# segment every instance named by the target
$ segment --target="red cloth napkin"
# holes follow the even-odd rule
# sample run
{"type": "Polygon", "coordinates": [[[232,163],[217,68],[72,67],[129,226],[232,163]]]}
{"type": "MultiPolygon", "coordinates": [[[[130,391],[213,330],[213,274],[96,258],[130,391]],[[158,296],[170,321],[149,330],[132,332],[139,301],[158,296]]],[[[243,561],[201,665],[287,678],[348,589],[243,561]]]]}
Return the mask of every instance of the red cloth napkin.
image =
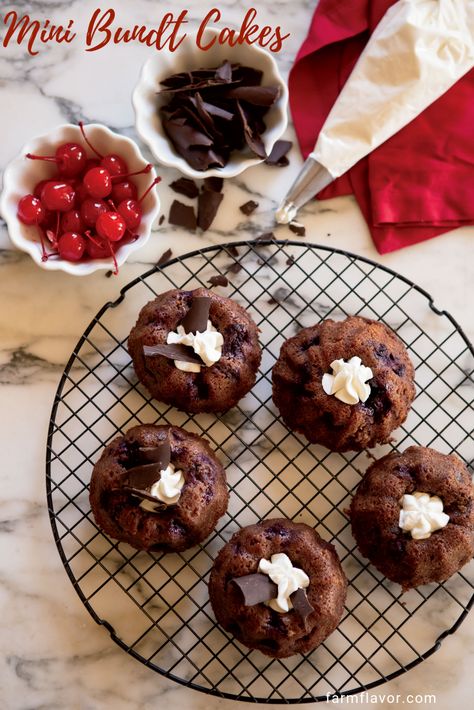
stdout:
{"type": "MultiPolygon", "coordinates": [[[[320,193],[317,197],[326,198],[354,193],[367,222],[378,252],[386,253],[437,236],[456,227],[474,223],[474,69],[414,120],[320,193]]],[[[328,114],[374,28],[395,0],[353,0],[349,3],[338,0],[320,0],[313,17],[309,33],[297,56],[289,78],[290,102],[295,127],[303,157],[310,153],[328,114]]]]}

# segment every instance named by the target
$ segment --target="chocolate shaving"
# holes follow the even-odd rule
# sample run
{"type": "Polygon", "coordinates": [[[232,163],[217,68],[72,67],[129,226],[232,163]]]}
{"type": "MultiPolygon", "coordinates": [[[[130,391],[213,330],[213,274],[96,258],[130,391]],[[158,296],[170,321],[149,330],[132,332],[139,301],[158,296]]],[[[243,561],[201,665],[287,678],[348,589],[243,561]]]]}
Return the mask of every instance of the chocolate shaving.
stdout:
{"type": "Polygon", "coordinates": [[[230,245],[228,248],[229,253],[234,256],[239,256],[239,252],[237,247],[233,245],[230,245]]]}
{"type": "Polygon", "coordinates": [[[194,198],[198,196],[199,190],[196,184],[193,180],[186,178],[182,177],[170,183],[169,187],[176,192],[184,195],[190,198],[194,198]]]}
{"type": "Polygon", "coordinates": [[[160,227],[163,223],[165,219],[165,215],[163,214],[162,214],[159,219],[159,222],[158,223],[160,227]]]}
{"type": "Polygon", "coordinates": [[[231,580],[240,590],[243,596],[245,606],[252,606],[276,598],[278,591],[277,585],[271,581],[268,575],[259,573],[254,573],[235,578],[231,580]]]}
{"type": "Polygon", "coordinates": [[[294,221],[291,221],[288,226],[290,230],[298,236],[305,236],[306,234],[306,230],[304,225],[298,222],[294,221]]]}
{"type": "Polygon", "coordinates": [[[152,447],[139,447],[138,451],[140,460],[142,464],[155,463],[160,464],[161,470],[165,470],[169,466],[171,452],[169,438],[167,437],[160,441],[159,445],[152,447]]]}
{"type": "Polygon", "coordinates": [[[262,71],[232,63],[226,60],[218,67],[188,71],[172,75],[161,82],[165,104],[161,106],[160,111],[163,127],[175,149],[194,169],[203,171],[213,167],[223,167],[228,161],[233,150],[242,150],[247,145],[252,153],[263,159],[267,156],[261,136],[266,130],[264,116],[280,97],[281,86],[262,86],[262,71]]]}
{"type": "Polygon", "coordinates": [[[167,249],[159,258],[156,264],[156,266],[160,266],[165,263],[170,259],[172,255],[172,251],[171,249],[167,249]]]}
{"type": "Polygon", "coordinates": [[[289,160],[286,156],[289,151],[293,145],[291,141],[281,140],[277,140],[272,149],[268,157],[266,158],[265,163],[269,165],[280,167],[285,167],[289,164],[289,160]]]}
{"type": "Polygon", "coordinates": [[[180,344],[168,344],[164,343],[151,346],[143,345],[143,352],[145,357],[150,357],[158,355],[166,357],[168,359],[202,365],[202,360],[196,355],[191,347],[180,344]]]}
{"type": "Polygon", "coordinates": [[[228,266],[226,273],[233,273],[235,274],[239,272],[243,267],[240,263],[236,262],[228,266]]]}
{"type": "Polygon", "coordinates": [[[156,463],[149,463],[135,466],[127,471],[127,486],[131,488],[142,490],[149,489],[160,477],[160,473],[163,468],[160,463],[154,462],[156,463]]]}
{"type": "Polygon", "coordinates": [[[289,266],[291,266],[295,261],[295,259],[293,255],[289,255],[286,261],[286,265],[289,266]]]}
{"type": "Polygon", "coordinates": [[[209,318],[209,314],[211,299],[207,297],[193,297],[191,307],[183,319],[180,324],[184,329],[186,333],[204,332],[207,328],[207,323],[209,318]]]}
{"type": "Polygon", "coordinates": [[[196,215],[193,207],[184,204],[175,199],[171,206],[169,216],[168,218],[170,223],[187,229],[195,232],[197,225],[196,215]]]}
{"type": "Polygon", "coordinates": [[[197,222],[199,227],[204,231],[210,228],[213,222],[223,198],[223,194],[221,192],[217,192],[205,189],[199,194],[198,201],[198,213],[197,222]]]}
{"type": "Polygon", "coordinates": [[[249,201],[240,206],[239,208],[242,213],[247,216],[251,215],[257,208],[259,205],[258,203],[252,200],[249,200],[249,201]]]}
{"type": "Polygon", "coordinates": [[[304,624],[306,624],[307,618],[314,610],[307,597],[305,589],[298,588],[290,597],[294,610],[299,614],[304,624]]]}
{"type": "Polygon", "coordinates": [[[221,274],[217,274],[212,276],[208,279],[208,283],[212,286],[218,286],[227,287],[229,283],[228,279],[223,275],[221,274]]]}
{"type": "MultiPolygon", "coordinates": [[[[156,509],[165,509],[167,506],[157,498],[149,493],[145,490],[139,489],[129,486],[123,486],[122,490],[123,490],[143,500],[147,500],[154,503],[156,509]]],[[[159,477],[155,480],[159,480],[159,477]]]]}
{"type": "MultiPolygon", "coordinates": [[[[239,589],[243,595],[244,606],[251,606],[277,598],[278,592],[278,586],[272,582],[268,575],[259,573],[254,573],[235,578],[231,580],[239,589]]],[[[308,600],[305,589],[298,588],[290,597],[294,610],[298,613],[305,624],[308,617],[314,610],[308,600]]]]}

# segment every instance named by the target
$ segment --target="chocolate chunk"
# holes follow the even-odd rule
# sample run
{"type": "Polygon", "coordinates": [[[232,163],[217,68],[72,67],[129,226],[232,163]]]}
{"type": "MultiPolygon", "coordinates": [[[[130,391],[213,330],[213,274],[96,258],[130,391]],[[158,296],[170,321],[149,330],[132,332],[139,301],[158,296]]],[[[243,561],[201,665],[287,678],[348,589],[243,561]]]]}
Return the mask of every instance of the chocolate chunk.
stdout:
{"type": "Polygon", "coordinates": [[[155,463],[142,464],[134,467],[127,472],[127,486],[134,489],[145,490],[150,488],[160,477],[160,473],[163,468],[160,463],[155,462],[155,463]]]}
{"type": "Polygon", "coordinates": [[[164,343],[151,346],[143,345],[143,352],[145,357],[150,357],[160,355],[172,360],[187,362],[202,365],[202,360],[196,355],[191,347],[180,344],[168,344],[164,343]]]}
{"type": "Polygon", "coordinates": [[[182,177],[172,182],[169,186],[176,192],[182,194],[190,198],[194,198],[198,196],[199,192],[198,188],[196,184],[193,180],[186,178],[182,177]]]}
{"type": "Polygon", "coordinates": [[[252,200],[249,200],[249,201],[245,203],[239,207],[240,211],[247,216],[248,216],[254,212],[257,208],[259,206],[258,203],[252,200]]]}
{"type": "Polygon", "coordinates": [[[217,192],[205,189],[199,194],[198,201],[198,213],[197,222],[199,227],[204,231],[210,228],[213,222],[223,198],[223,193],[217,192]]]}
{"type": "Polygon", "coordinates": [[[223,178],[214,176],[210,177],[204,179],[204,189],[219,193],[222,192],[223,184],[223,178]]]}
{"type": "Polygon", "coordinates": [[[172,255],[172,251],[171,249],[167,249],[160,257],[157,262],[156,266],[160,266],[165,263],[170,259],[172,255]]]}
{"type": "Polygon", "coordinates": [[[293,255],[289,255],[286,261],[286,265],[289,266],[291,266],[294,262],[295,264],[295,257],[294,259],[293,255]]]}
{"type": "Polygon", "coordinates": [[[228,251],[231,255],[235,256],[239,256],[239,252],[237,247],[233,245],[231,245],[228,247],[228,251]]]}
{"type": "Polygon", "coordinates": [[[181,322],[181,324],[186,333],[204,332],[207,328],[207,323],[209,318],[209,314],[211,299],[207,297],[193,297],[191,307],[181,322]]]}
{"type": "MultiPolygon", "coordinates": [[[[156,510],[163,509],[167,507],[165,503],[162,502],[157,498],[149,493],[145,490],[134,488],[135,487],[125,485],[122,489],[127,492],[142,500],[147,500],[154,503],[156,510]]],[[[155,480],[159,480],[160,476],[158,474],[158,478],[155,480]]]]}
{"type": "Polygon", "coordinates": [[[114,271],[110,270],[106,272],[105,275],[106,278],[110,278],[113,274],[113,272],[114,271]]]}
{"type": "Polygon", "coordinates": [[[165,219],[165,216],[166,215],[162,214],[159,219],[159,223],[158,223],[160,227],[162,225],[165,219]]]}
{"type": "Polygon", "coordinates": [[[254,241],[259,242],[261,241],[274,240],[276,239],[275,234],[272,232],[265,232],[267,233],[263,233],[255,238],[254,241]]]}
{"type": "Polygon", "coordinates": [[[294,221],[291,221],[288,226],[290,230],[298,236],[305,236],[306,234],[306,230],[304,225],[298,222],[294,221]]]}
{"type": "Polygon", "coordinates": [[[171,206],[168,220],[170,223],[187,229],[195,232],[197,225],[196,215],[193,207],[184,204],[175,199],[171,206]]]}
{"type": "Polygon", "coordinates": [[[260,135],[257,130],[255,130],[249,122],[249,119],[245,111],[239,101],[237,101],[237,105],[238,115],[240,118],[242,125],[244,138],[250,150],[259,158],[264,159],[267,157],[264,145],[260,135]]]}
{"type": "Polygon", "coordinates": [[[269,156],[266,158],[265,163],[273,166],[284,167],[288,165],[289,161],[286,155],[289,151],[293,145],[291,141],[283,140],[277,140],[272,149],[269,156]]]}
{"type": "Polygon", "coordinates": [[[299,587],[290,597],[294,610],[298,613],[305,624],[308,617],[314,610],[312,606],[309,602],[305,590],[299,587]]]}
{"type": "Polygon", "coordinates": [[[255,573],[242,576],[231,580],[240,590],[243,596],[245,606],[250,606],[276,598],[278,593],[278,588],[276,584],[271,581],[268,575],[259,573],[255,573]]]}
{"type": "Polygon", "coordinates": [[[223,275],[221,274],[218,274],[211,276],[208,282],[211,286],[218,286],[227,287],[229,283],[228,279],[223,275]]]}
{"type": "Polygon", "coordinates": [[[216,69],[215,74],[215,78],[221,82],[228,83],[232,81],[232,66],[228,60],[225,60],[221,66],[216,69]]]}

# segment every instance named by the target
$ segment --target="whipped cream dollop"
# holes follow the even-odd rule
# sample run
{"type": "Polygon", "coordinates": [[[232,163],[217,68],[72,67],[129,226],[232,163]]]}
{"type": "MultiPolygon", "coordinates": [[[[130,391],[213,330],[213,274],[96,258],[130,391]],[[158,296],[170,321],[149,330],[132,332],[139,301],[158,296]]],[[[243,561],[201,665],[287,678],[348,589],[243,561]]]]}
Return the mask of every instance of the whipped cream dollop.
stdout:
{"type": "MultiPolygon", "coordinates": [[[[160,478],[150,487],[150,495],[156,498],[158,503],[163,503],[167,505],[173,505],[178,502],[185,480],[183,473],[180,469],[176,471],[174,465],[170,463],[166,469],[160,471],[160,478]]],[[[149,500],[144,500],[140,503],[140,507],[151,512],[155,512],[156,508],[154,503],[149,500]]]]}
{"type": "Polygon", "coordinates": [[[443,528],[449,523],[449,516],[443,512],[443,501],[437,496],[431,496],[427,493],[417,491],[412,494],[404,494],[400,500],[401,509],[399,519],[399,527],[406,532],[410,532],[413,539],[420,540],[429,538],[432,532],[443,528]]]}
{"type": "Polygon", "coordinates": [[[367,382],[374,377],[371,368],[364,366],[360,358],[356,356],[346,362],[344,359],[334,360],[330,366],[334,374],[327,373],[323,375],[322,382],[322,386],[325,393],[329,395],[333,395],[338,399],[343,402],[351,405],[356,404],[360,401],[364,402],[368,399],[371,390],[367,382]]]}
{"type": "MultiPolygon", "coordinates": [[[[174,331],[169,332],[167,338],[167,344],[180,344],[192,347],[196,355],[200,357],[205,365],[209,367],[219,360],[222,354],[222,349],[224,340],[222,334],[218,332],[208,319],[206,330],[202,332],[190,333],[186,333],[183,326],[179,325],[176,332],[174,331]]],[[[174,363],[177,368],[183,371],[199,373],[201,369],[201,364],[179,361],[175,360],[174,363]]]]}
{"type": "Polygon", "coordinates": [[[271,561],[261,559],[258,567],[258,571],[268,575],[273,582],[278,586],[278,594],[276,600],[275,598],[266,603],[274,610],[281,613],[289,612],[293,607],[290,597],[299,588],[304,589],[309,586],[309,578],[304,571],[293,566],[288,556],[284,553],[278,553],[271,556],[271,561]]]}

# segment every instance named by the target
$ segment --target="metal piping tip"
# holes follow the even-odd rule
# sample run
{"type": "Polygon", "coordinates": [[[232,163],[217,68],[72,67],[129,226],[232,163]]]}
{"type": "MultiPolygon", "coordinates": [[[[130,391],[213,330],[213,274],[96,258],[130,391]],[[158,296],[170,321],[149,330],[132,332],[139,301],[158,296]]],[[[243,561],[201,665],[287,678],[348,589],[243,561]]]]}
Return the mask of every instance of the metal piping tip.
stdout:
{"type": "Polygon", "coordinates": [[[286,196],[276,211],[275,216],[277,224],[288,224],[294,220],[299,209],[335,179],[323,165],[318,162],[310,155],[305,162],[301,170],[286,196]]]}

